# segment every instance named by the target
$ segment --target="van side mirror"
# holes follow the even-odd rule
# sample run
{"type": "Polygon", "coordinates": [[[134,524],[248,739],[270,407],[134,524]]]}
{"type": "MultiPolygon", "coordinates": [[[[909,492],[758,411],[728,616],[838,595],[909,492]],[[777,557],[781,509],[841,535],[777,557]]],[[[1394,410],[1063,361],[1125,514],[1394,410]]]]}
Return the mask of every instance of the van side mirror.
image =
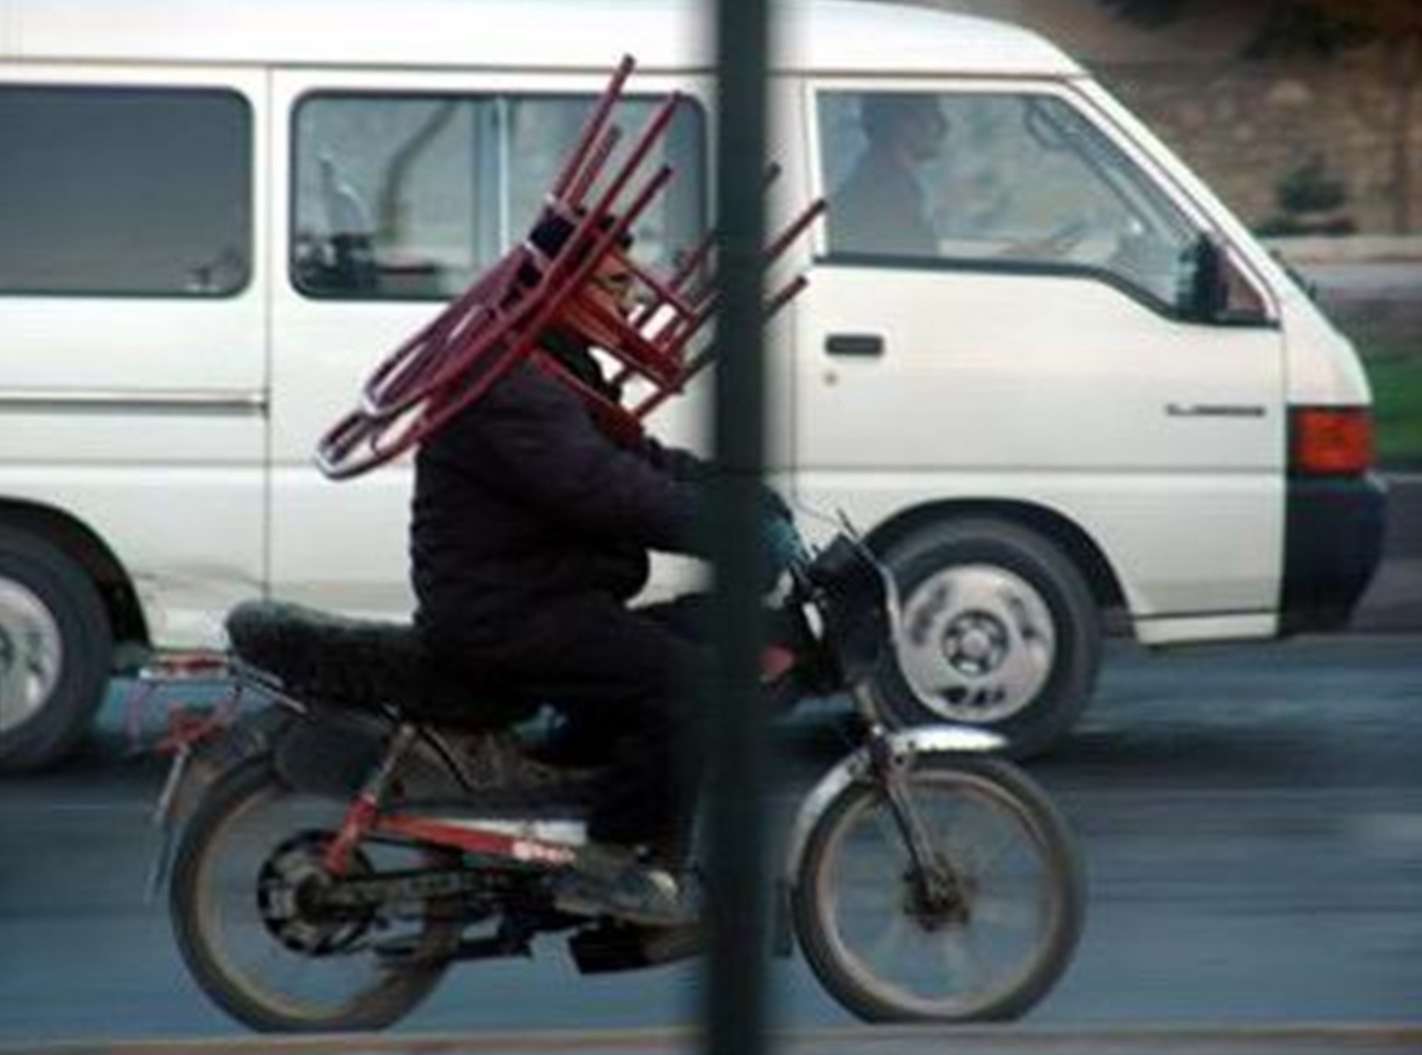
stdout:
{"type": "Polygon", "coordinates": [[[1190,318],[1196,321],[1207,322],[1217,321],[1227,302],[1228,293],[1223,271],[1226,258],[1222,248],[1210,234],[1202,233],[1188,251],[1190,258],[1190,286],[1185,307],[1190,318]]]}
{"type": "Polygon", "coordinates": [[[1320,290],[1317,282],[1308,278],[1292,265],[1276,247],[1270,250],[1270,255],[1288,276],[1304,293],[1311,300],[1318,302],[1320,298],[1320,290]]]}
{"type": "Polygon", "coordinates": [[[1196,322],[1227,324],[1252,324],[1267,323],[1268,315],[1264,300],[1254,285],[1237,266],[1224,246],[1211,234],[1203,232],[1189,250],[1189,285],[1183,307],[1188,318],[1196,322]]]}

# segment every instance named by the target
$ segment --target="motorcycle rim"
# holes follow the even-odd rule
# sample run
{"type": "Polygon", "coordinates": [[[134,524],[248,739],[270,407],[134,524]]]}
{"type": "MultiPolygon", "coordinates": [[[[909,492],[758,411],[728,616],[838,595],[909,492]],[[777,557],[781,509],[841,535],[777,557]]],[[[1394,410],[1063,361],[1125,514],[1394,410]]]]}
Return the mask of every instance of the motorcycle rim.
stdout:
{"type": "MultiPolygon", "coordinates": [[[[255,1030],[300,1032],[382,1028],[401,1018],[431,992],[447,967],[441,957],[457,945],[461,928],[455,907],[435,900],[333,913],[319,908],[320,850],[327,836],[339,828],[344,802],[294,792],[283,785],[264,757],[243,764],[212,788],[187,828],[174,865],[171,905],[176,935],[184,958],[200,986],[226,1011],[255,1030]],[[395,968],[377,954],[373,943],[401,938],[412,940],[415,956],[395,968]]],[[[361,845],[354,869],[365,874],[451,865],[451,854],[410,844],[368,843],[361,845]]]]}
{"type": "Polygon", "coordinates": [[[1066,824],[1040,789],[1010,764],[988,759],[921,758],[905,777],[906,787],[932,844],[931,853],[949,896],[925,900],[908,850],[883,790],[869,782],[851,785],[829,806],[810,836],[798,878],[794,902],[797,930],[809,963],[830,993],[852,1012],[869,1021],[985,1021],[1017,1018],[1043,997],[1066,968],[1079,937],[1083,898],[1079,863],[1066,824]]]}

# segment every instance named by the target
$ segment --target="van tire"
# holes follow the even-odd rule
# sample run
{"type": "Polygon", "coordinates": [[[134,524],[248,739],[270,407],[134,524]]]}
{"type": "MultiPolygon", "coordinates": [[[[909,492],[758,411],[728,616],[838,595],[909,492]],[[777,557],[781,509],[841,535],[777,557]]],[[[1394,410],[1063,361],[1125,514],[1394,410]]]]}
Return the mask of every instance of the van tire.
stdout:
{"type": "Polygon", "coordinates": [[[1101,652],[1101,616],[1080,570],[1054,543],[1040,533],[1005,519],[979,517],[933,524],[891,545],[884,556],[899,586],[905,644],[902,657],[886,656],[870,687],[883,720],[896,727],[947,722],[967,724],[997,732],[1009,741],[1003,754],[1020,759],[1045,752],[1068,731],[1087,705],[1095,686],[1101,652]],[[928,708],[908,686],[910,676],[934,698],[936,707],[928,708]]]}
{"type": "Polygon", "coordinates": [[[112,664],[112,634],[107,614],[95,585],[85,571],[57,547],[28,532],[0,525],[0,773],[31,771],[55,763],[71,752],[86,732],[104,696],[112,664]]]}

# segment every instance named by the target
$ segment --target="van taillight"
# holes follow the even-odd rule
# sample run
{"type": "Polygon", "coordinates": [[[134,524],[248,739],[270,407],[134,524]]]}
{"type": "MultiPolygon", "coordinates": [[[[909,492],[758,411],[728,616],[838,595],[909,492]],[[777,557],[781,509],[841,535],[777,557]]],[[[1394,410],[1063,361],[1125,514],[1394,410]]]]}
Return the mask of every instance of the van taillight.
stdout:
{"type": "Polygon", "coordinates": [[[1370,407],[1292,407],[1290,421],[1290,471],[1295,474],[1310,475],[1341,475],[1362,473],[1372,465],[1374,454],[1373,422],[1370,407]]]}

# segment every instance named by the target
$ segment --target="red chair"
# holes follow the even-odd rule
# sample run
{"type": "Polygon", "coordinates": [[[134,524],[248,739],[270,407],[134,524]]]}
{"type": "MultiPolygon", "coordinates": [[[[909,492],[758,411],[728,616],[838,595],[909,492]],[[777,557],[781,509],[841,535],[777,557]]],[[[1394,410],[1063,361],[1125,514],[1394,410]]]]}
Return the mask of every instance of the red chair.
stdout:
{"type": "MultiPolygon", "coordinates": [[[[635,63],[629,55],[622,60],[547,196],[539,222],[561,217],[574,231],[551,257],[529,239],[515,246],[438,315],[379,364],[362,387],[360,403],[320,438],[315,459],[330,479],[349,479],[396,457],[435,431],[519,363],[527,359],[574,390],[610,435],[624,441],[641,435],[641,420],[713,360],[714,348],[707,346],[688,358],[686,349],[718,307],[712,268],[714,232],[707,234],[669,277],[659,276],[618,248],[635,222],[666,187],[674,172],[665,163],[634,187],[640,166],[668,128],[682,97],[673,92],[653,114],[617,171],[604,184],[599,181],[622,132],[608,120],[635,63]],[[579,381],[539,348],[538,338],[550,324],[570,328],[620,361],[619,385],[635,377],[649,382],[652,392],[629,410],[579,381]],[[590,279],[609,256],[630,274],[647,301],[626,319],[589,293],[590,279]]],[[[779,257],[826,207],[822,198],[809,206],[770,243],[763,257],[767,266],[779,257]]],[[[803,289],[807,280],[798,275],[775,292],[764,305],[767,318],[803,289]]],[[[779,174],[772,167],[767,185],[779,174]]]]}

